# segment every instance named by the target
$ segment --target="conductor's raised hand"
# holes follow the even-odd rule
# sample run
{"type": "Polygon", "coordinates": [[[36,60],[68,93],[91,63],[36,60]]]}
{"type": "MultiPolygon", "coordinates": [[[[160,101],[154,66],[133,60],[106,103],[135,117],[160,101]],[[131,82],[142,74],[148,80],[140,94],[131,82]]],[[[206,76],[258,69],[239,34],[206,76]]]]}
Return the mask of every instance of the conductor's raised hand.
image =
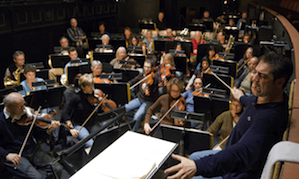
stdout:
{"type": "Polygon", "coordinates": [[[241,96],[245,95],[243,94],[245,93],[241,90],[235,87],[231,89],[231,92],[234,98],[239,101],[241,96]]]}
{"type": "Polygon", "coordinates": [[[180,163],[165,170],[164,173],[167,174],[172,173],[177,171],[177,173],[171,176],[167,177],[167,179],[189,179],[193,177],[197,171],[195,162],[185,157],[180,156],[178,155],[172,154],[172,157],[177,160],[181,162],[180,163]]]}

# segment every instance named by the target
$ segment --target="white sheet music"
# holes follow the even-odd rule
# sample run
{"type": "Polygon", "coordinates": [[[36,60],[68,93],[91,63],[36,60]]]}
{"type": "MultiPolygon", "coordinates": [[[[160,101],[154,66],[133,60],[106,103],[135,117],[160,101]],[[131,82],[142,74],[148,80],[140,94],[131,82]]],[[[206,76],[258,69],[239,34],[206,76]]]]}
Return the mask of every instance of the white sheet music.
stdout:
{"type": "Polygon", "coordinates": [[[175,148],[177,144],[170,142],[166,141],[141,134],[129,131],[122,136],[80,170],[70,178],[75,179],[89,178],[90,179],[94,178],[109,179],[144,179],[148,177],[154,170],[158,168],[162,165],[164,160],[170,155],[175,148]]]}

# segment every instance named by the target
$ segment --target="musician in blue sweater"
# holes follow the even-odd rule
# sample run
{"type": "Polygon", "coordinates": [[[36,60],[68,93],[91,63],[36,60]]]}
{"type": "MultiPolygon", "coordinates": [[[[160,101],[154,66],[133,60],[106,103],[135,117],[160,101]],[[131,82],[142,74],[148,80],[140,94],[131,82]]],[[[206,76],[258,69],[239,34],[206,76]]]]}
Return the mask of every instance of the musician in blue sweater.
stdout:
{"type": "Polygon", "coordinates": [[[239,121],[231,134],[224,149],[220,151],[204,151],[192,153],[189,159],[174,154],[173,157],[182,163],[165,170],[165,173],[178,172],[167,179],[184,178],[190,178],[196,175],[195,179],[205,177],[213,177],[226,179],[231,178],[237,179],[254,178],[260,178],[267,156],[272,146],[281,140],[283,133],[287,127],[288,117],[287,99],[284,93],[284,89],[293,71],[293,66],[291,60],[278,55],[272,52],[260,57],[260,61],[253,73],[251,91],[256,96],[243,96],[242,91],[235,88],[231,90],[234,97],[247,107],[240,117],[239,121]]]}

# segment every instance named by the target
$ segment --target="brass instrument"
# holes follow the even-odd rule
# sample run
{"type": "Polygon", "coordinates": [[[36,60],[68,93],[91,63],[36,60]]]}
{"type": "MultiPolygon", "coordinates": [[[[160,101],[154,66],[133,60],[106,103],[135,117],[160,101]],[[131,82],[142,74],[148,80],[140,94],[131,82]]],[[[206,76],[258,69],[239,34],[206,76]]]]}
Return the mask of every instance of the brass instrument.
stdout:
{"type": "Polygon", "coordinates": [[[225,50],[226,53],[230,53],[230,49],[231,49],[235,40],[235,37],[232,35],[230,35],[227,46],[225,50]]]}
{"type": "Polygon", "coordinates": [[[6,76],[4,79],[4,84],[5,88],[12,86],[19,85],[20,83],[20,73],[24,72],[23,71],[23,67],[21,68],[17,68],[12,74],[16,80],[11,79],[9,76],[6,76]]]}

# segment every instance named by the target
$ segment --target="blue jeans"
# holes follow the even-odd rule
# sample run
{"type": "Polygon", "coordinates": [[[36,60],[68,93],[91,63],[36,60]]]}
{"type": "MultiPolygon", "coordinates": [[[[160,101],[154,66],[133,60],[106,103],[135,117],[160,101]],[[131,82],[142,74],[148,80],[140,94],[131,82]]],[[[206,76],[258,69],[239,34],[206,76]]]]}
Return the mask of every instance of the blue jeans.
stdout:
{"type": "MultiPolygon", "coordinates": [[[[190,155],[189,159],[194,160],[192,161],[197,160],[198,160],[204,157],[209,155],[213,155],[219,152],[221,150],[205,150],[203,151],[195,152],[190,155]]],[[[200,176],[196,176],[191,179],[205,179],[204,177],[200,176]]],[[[211,179],[224,179],[220,176],[218,177],[208,178],[211,179]]]]}
{"type": "Polygon", "coordinates": [[[133,120],[136,121],[132,129],[132,131],[136,132],[140,127],[141,125],[141,123],[145,115],[147,108],[153,104],[150,102],[144,102],[139,99],[140,98],[136,98],[132,100],[129,103],[125,104],[126,113],[127,112],[128,112],[138,108],[137,112],[134,115],[133,120]]]}
{"type": "MultiPolygon", "coordinates": [[[[84,127],[80,130],[80,131],[77,138],[81,140],[82,139],[86,137],[90,134],[88,130],[84,127]]],[[[93,141],[94,143],[93,139],[91,139],[85,143],[85,148],[89,148],[92,147],[93,141]]],[[[76,125],[73,127],[77,130],[78,130],[82,127],[80,125],[76,125]]]]}

